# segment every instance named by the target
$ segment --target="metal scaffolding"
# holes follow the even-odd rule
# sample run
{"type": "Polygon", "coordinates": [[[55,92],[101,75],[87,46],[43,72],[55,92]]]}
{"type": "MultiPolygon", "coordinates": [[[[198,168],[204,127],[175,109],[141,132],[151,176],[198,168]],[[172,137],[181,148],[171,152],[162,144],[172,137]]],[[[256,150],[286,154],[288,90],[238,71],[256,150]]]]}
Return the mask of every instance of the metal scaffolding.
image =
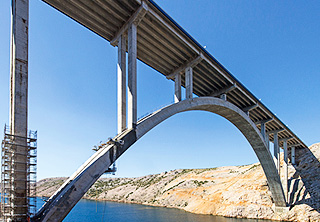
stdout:
{"type": "MultiPolygon", "coordinates": [[[[122,146],[124,142],[122,141],[114,141],[110,136],[107,141],[103,142],[104,141],[100,141],[98,145],[94,145],[92,149],[93,151],[97,151],[101,149],[105,146],[107,145],[114,144],[118,146],[122,146]]],[[[115,174],[117,171],[116,162],[114,162],[105,172],[106,176],[108,174],[116,175],[115,174]]]]}
{"type": "Polygon", "coordinates": [[[24,138],[10,134],[10,127],[5,124],[4,131],[4,138],[2,142],[1,181],[1,203],[0,218],[6,221],[15,221],[15,218],[19,218],[22,216],[28,218],[35,214],[36,210],[36,182],[37,160],[37,131],[28,131],[28,137],[24,138]],[[17,152],[17,147],[25,145],[18,144],[19,139],[25,139],[27,142],[27,156],[26,175],[27,173],[25,195],[20,197],[16,196],[17,189],[22,189],[16,186],[16,179],[15,175],[19,173],[14,165],[21,164],[17,159],[17,156],[26,154],[17,152]],[[20,215],[15,213],[17,207],[21,208],[22,206],[16,203],[18,198],[25,199],[26,206],[25,204],[23,207],[28,209],[28,215],[20,215]]]}

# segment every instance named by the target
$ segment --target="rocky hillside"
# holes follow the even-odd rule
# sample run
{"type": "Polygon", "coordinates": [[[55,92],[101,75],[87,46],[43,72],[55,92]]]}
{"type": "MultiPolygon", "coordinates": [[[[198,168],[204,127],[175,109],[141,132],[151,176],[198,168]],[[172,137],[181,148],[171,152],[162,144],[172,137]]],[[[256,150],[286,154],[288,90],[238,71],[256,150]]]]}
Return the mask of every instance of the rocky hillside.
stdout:
{"type": "MultiPolygon", "coordinates": [[[[84,197],[89,199],[106,200],[161,206],[179,208],[193,213],[218,215],[232,217],[240,217],[295,221],[320,221],[320,166],[319,162],[320,152],[320,143],[310,147],[311,153],[308,149],[297,151],[296,155],[298,164],[295,168],[291,165],[289,168],[290,188],[289,201],[292,206],[289,212],[280,214],[273,211],[271,194],[268,188],[267,181],[264,175],[260,164],[255,164],[243,166],[235,166],[204,169],[191,169],[175,170],[158,174],[135,178],[103,178],[98,180],[84,197]]],[[[37,192],[39,196],[50,196],[63,182],[67,178],[50,178],[38,182],[37,192]]]]}

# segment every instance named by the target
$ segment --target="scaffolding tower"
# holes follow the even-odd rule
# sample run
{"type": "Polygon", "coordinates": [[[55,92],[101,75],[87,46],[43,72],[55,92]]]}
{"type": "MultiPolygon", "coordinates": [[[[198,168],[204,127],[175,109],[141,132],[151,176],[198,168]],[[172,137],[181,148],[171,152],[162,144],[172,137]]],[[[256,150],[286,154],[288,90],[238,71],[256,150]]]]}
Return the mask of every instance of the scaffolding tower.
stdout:
{"type": "MultiPolygon", "coordinates": [[[[123,141],[114,141],[110,136],[107,141],[103,142],[104,141],[100,141],[98,145],[94,145],[92,149],[93,151],[97,151],[101,149],[107,145],[115,144],[117,146],[123,146],[123,141]]],[[[114,162],[105,172],[106,176],[108,174],[116,175],[115,174],[117,171],[116,162],[114,162]]],[[[115,153],[114,154],[115,156],[115,153]]]]}
{"type": "MultiPolygon", "coordinates": [[[[37,131],[29,131],[26,138],[24,138],[10,134],[10,127],[7,125],[5,125],[4,130],[4,138],[2,142],[1,181],[1,201],[0,218],[4,221],[15,221],[15,218],[23,216],[29,218],[36,213],[36,183],[37,161],[37,131]],[[17,156],[22,155],[26,155],[17,152],[17,147],[24,146],[15,141],[18,141],[22,139],[25,139],[27,142],[27,160],[26,171],[27,171],[25,196],[20,197],[15,195],[18,187],[16,187],[15,174],[18,173],[15,165],[19,164],[17,156]],[[28,215],[24,215],[16,214],[15,208],[20,207],[21,209],[21,205],[17,205],[17,201],[20,198],[25,198],[24,202],[27,204],[22,207],[27,208],[28,215]]],[[[20,201],[18,203],[21,203],[21,199],[20,201]]]]}

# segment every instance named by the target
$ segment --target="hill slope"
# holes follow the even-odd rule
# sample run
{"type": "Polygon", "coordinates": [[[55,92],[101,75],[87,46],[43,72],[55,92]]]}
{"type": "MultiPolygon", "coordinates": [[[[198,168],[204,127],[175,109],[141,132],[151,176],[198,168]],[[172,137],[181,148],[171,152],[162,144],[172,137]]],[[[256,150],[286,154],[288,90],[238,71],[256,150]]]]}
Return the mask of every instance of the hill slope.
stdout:
{"type": "MultiPolygon", "coordinates": [[[[243,166],[234,166],[205,169],[193,169],[175,170],[158,174],[135,178],[102,178],[98,180],[85,196],[85,198],[92,199],[117,201],[178,208],[194,213],[218,215],[232,217],[261,218],[268,219],[298,221],[320,221],[320,206],[319,202],[320,192],[320,166],[319,162],[320,150],[320,143],[310,147],[311,152],[306,152],[306,150],[297,151],[297,157],[298,167],[289,166],[290,190],[289,198],[290,204],[294,205],[289,212],[281,214],[275,213],[272,208],[273,205],[271,195],[267,185],[267,181],[264,175],[260,164],[254,164],[243,166]]],[[[37,192],[39,196],[50,196],[63,182],[67,178],[51,178],[39,181],[37,185],[37,192]]]]}

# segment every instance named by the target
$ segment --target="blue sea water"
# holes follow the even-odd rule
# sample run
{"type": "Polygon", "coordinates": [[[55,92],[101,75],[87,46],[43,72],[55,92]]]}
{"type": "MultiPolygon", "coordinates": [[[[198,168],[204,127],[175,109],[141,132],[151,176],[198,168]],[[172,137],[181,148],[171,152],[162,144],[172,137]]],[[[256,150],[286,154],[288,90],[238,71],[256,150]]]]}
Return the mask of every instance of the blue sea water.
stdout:
{"type": "MultiPolygon", "coordinates": [[[[135,204],[119,203],[115,202],[103,201],[81,200],[72,210],[66,218],[65,218],[64,222],[105,222],[109,221],[116,222],[270,222],[270,220],[242,219],[228,218],[216,216],[208,215],[201,215],[189,213],[182,210],[169,208],[157,207],[135,204]]],[[[39,197],[37,201],[39,208],[44,202],[39,197]]]]}

